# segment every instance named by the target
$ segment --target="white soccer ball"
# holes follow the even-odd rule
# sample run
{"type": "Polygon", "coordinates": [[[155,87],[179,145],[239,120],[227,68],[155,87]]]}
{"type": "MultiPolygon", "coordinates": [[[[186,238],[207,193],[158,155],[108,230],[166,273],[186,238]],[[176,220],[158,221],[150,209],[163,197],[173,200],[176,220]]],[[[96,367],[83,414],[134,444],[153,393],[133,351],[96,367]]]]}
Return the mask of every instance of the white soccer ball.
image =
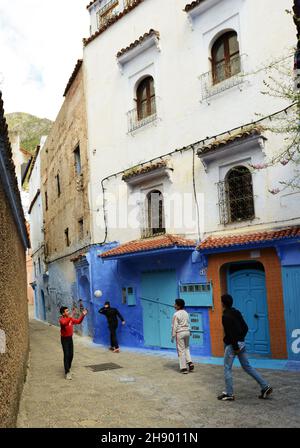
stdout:
{"type": "Polygon", "coordinates": [[[103,294],[101,290],[98,290],[94,292],[94,296],[97,298],[101,298],[103,294]]]}

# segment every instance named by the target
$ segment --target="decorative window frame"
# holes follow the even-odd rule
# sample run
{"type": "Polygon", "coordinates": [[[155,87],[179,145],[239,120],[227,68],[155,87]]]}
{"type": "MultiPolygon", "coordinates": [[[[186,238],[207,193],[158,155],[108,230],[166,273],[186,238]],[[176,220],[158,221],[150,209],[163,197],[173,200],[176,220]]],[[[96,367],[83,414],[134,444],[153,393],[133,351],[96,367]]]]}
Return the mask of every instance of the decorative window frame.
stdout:
{"type": "Polygon", "coordinates": [[[133,49],[128,49],[125,53],[121,55],[116,57],[117,59],[118,65],[122,74],[124,73],[124,67],[125,65],[133,60],[141,54],[145,52],[149,49],[155,47],[160,54],[161,50],[161,49],[159,37],[155,34],[151,34],[151,35],[145,38],[137,45],[132,48],[133,49]]]}

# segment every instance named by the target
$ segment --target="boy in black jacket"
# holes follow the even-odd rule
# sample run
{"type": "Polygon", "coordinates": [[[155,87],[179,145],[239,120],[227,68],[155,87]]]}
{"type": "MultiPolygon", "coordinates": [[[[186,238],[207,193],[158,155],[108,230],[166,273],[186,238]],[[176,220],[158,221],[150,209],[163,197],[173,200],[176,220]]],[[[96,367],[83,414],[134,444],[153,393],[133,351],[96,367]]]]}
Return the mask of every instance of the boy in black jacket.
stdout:
{"type": "Polygon", "coordinates": [[[246,373],[247,373],[255,379],[261,387],[261,394],[259,398],[264,399],[271,394],[273,390],[249,363],[247,353],[246,354],[245,338],[248,332],[248,327],[241,314],[238,310],[232,307],[233,303],[232,296],[226,294],[221,297],[223,308],[223,314],[222,321],[225,335],[224,340],[225,345],[224,364],[224,368],[226,391],[221,394],[217,399],[224,401],[234,401],[233,389],[232,368],[235,356],[238,356],[240,364],[246,373]]]}
{"type": "Polygon", "coordinates": [[[110,329],[111,344],[110,351],[111,349],[114,353],[118,353],[120,352],[116,334],[117,329],[118,325],[118,316],[122,323],[124,325],[125,325],[125,321],[121,314],[120,313],[116,308],[111,308],[110,303],[111,302],[105,302],[105,306],[99,310],[99,313],[106,316],[108,323],[109,331],[110,329]]]}

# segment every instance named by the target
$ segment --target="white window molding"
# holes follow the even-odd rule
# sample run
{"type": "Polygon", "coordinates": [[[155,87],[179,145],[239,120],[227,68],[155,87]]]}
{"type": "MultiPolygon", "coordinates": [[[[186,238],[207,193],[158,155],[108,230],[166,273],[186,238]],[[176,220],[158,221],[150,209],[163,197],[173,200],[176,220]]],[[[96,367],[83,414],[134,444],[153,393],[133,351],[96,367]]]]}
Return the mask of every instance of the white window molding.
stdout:
{"type": "Polygon", "coordinates": [[[138,44],[129,49],[121,55],[117,57],[118,64],[121,72],[123,75],[123,70],[125,65],[133,60],[141,54],[145,52],[149,49],[154,48],[159,52],[161,52],[161,50],[159,38],[156,34],[151,34],[151,35],[141,40],[142,41],[138,44]]]}

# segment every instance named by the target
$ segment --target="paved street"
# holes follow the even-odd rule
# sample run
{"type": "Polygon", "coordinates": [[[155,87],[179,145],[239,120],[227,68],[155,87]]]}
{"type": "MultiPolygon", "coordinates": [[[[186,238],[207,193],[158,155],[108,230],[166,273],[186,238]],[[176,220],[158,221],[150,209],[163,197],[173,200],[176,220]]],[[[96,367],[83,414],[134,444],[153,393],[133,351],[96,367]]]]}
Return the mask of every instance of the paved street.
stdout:
{"type": "Polygon", "coordinates": [[[21,404],[18,424],[18,428],[77,428],[148,427],[191,428],[214,427],[300,427],[299,373],[270,370],[261,371],[274,387],[275,391],[272,399],[264,401],[258,399],[259,390],[254,382],[239,369],[234,369],[237,401],[233,402],[217,402],[216,395],[223,390],[223,367],[198,364],[194,373],[187,375],[179,375],[177,361],[174,357],[159,356],[124,351],[117,355],[92,344],[88,340],[75,336],[75,358],[73,366],[74,377],[73,381],[66,381],[63,375],[59,328],[31,320],[31,354],[30,369],[21,404]],[[123,369],[95,373],[85,366],[111,362],[118,363],[123,369]]]}

